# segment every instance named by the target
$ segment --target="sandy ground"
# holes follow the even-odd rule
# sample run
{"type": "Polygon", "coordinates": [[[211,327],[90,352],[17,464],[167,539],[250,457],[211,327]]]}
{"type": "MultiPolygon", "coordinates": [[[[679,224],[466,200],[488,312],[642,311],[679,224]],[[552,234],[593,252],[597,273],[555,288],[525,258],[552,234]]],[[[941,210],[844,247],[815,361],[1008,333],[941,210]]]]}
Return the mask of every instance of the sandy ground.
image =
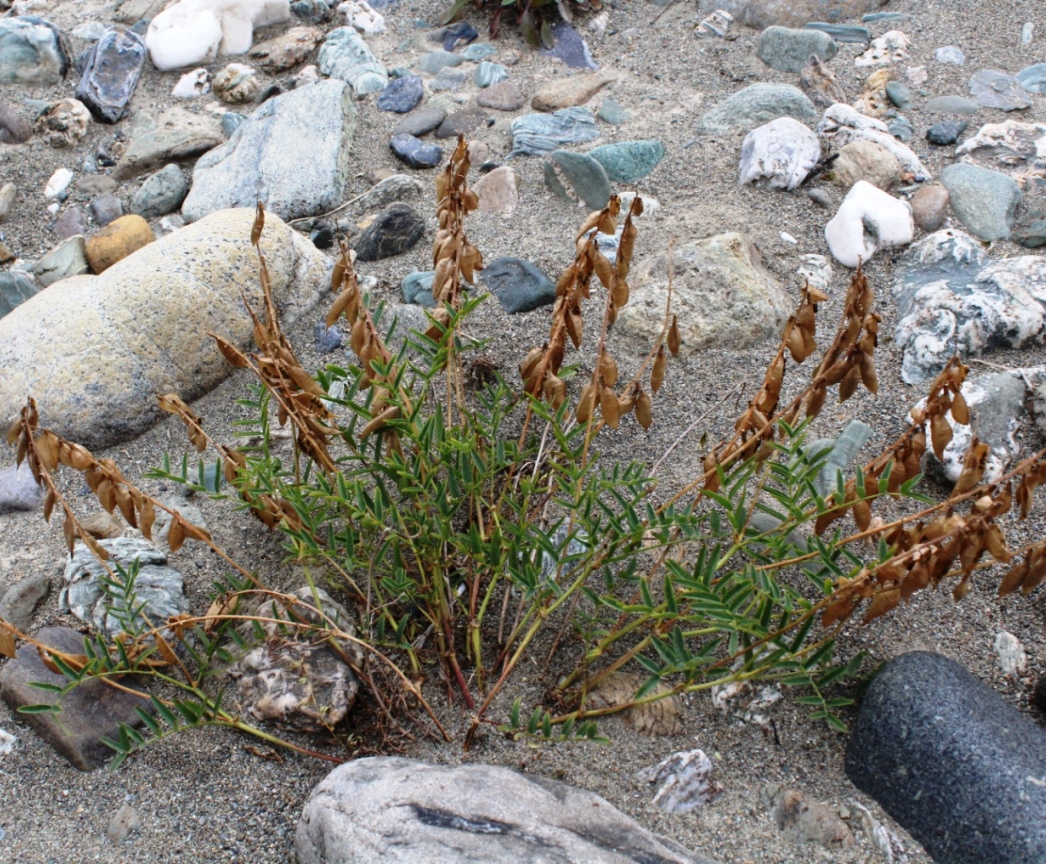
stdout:
{"type": "MultiPolygon", "coordinates": [[[[0,859],[13,862],[280,862],[293,860],[293,831],[303,803],[330,765],[289,754],[269,762],[245,750],[252,740],[216,732],[174,736],[140,753],[116,773],[79,774],[41,742],[2,705],[0,726],[19,737],[13,753],[0,759],[0,859]],[[138,809],[143,825],[125,846],[114,848],[104,835],[110,818],[125,800],[138,809]]],[[[487,735],[467,757],[460,748],[467,718],[459,706],[442,706],[455,742],[440,745],[419,733],[405,754],[442,762],[471,760],[510,765],[595,790],[644,824],[726,864],[883,860],[861,835],[859,847],[843,856],[784,838],[757,799],[762,784],[775,779],[836,807],[855,800],[882,812],[848,782],[842,770],[846,738],[806,719],[805,709],[789,694],[773,711],[777,737],[720,717],[705,694],[683,699],[685,734],[673,738],[641,739],[617,722],[607,724],[611,745],[527,746],[487,735]],[[712,805],[688,815],[666,815],[649,804],[650,791],[633,779],[635,772],[680,749],[703,748],[712,758],[723,793],[712,805]]],[[[587,34],[597,63],[621,76],[591,103],[612,95],[632,116],[621,128],[600,124],[600,141],[658,138],[666,145],[666,159],[639,187],[662,206],[641,220],[636,262],[677,243],[738,229],[755,241],[771,271],[797,300],[801,254],[829,254],[821,231],[830,214],[799,193],[739,188],[735,180],[741,134],[694,140],[699,115],[735,90],[759,80],[797,83],[798,77],[769,70],[754,55],[757,33],[741,28],[735,40],[696,40],[691,31],[702,16],[684,0],[650,25],[658,9],[640,2],[613,4],[604,36],[587,34]],[[782,230],[799,240],[796,246],[781,239],[782,230]]],[[[1046,672],[1046,609],[1041,598],[996,600],[993,573],[982,574],[963,603],[954,605],[947,593],[919,595],[909,607],[868,628],[849,627],[839,644],[844,657],[867,650],[868,669],[904,651],[929,648],[958,660],[1024,710],[1035,677],[1046,672]],[[1002,628],[1020,638],[1030,659],[1026,679],[1004,679],[993,654],[993,639],[1002,628]]],[[[912,146],[935,176],[951,159],[951,148],[931,148],[922,136],[935,119],[919,109],[933,95],[966,94],[966,81],[977,68],[1019,69],[1046,60],[1046,12],[1031,0],[1002,4],[893,1],[887,8],[913,16],[900,26],[912,39],[910,66],[926,65],[929,75],[907,115],[917,130],[912,146]],[[968,60],[962,69],[933,62],[936,48],[960,45],[968,60]],[[1024,22],[1034,21],[1037,37],[1029,47],[1019,42],[1024,22]]],[[[648,433],[630,421],[602,443],[604,456],[656,460],[697,416],[764,365],[776,346],[768,344],[746,351],[712,350],[672,364],[648,433]]],[[[511,160],[520,177],[521,203],[511,220],[479,213],[468,231],[487,259],[514,253],[556,275],[570,262],[574,230],[585,214],[554,197],[543,184],[538,157],[511,160]]],[[[55,151],[38,142],[0,148],[0,179],[14,181],[21,190],[16,215],[1,227],[20,257],[36,258],[57,242],[41,189],[57,166],[78,170],[86,153],[134,121],[133,117],[114,128],[96,125],[76,151],[55,151]]],[[[889,255],[879,254],[868,269],[884,320],[877,362],[882,386],[877,400],[863,393],[841,408],[830,404],[817,428],[828,435],[856,416],[874,423],[876,437],[865,453],[894,439],[904,428],[906,411],[923,393],[899,381],[899,352],[891,340],[897,313],[886,291],[894,269],[889,255]]],[[[57,614],[57,583],[65,555],[61,532],[31,513],[0,517],[0,587],[41,571],[52,574],[56,589],[36,618],[36,626],[80,623],[57,614]]],[[[224,504],[198,501],[218,542],[276,587],[296,587],[302,576],[282,563],[280,542],[224,504]]],[[[512,317],[486,302],[471,328],[497,337],[486,353],[508,370],[547,333],[548,310],[512,317]]],[[[432,47],[412,22],[439,20],[440,2],[400,3],[388,16],[389,32],[369,41],[388,67],[405,65],[432,47]]],[[[136,480],[166,453],[179,460],[189,444],[174,420],[108,452],[136,480]]],[[[372,101],[361,106],[357,135],[358,171],[399,167],[384,144],[399,117],[375,111],[372,101]]],[[[505,27],[496,45],[521,57],[510,73],[526,93],[572,72],[556,61],[529,53],[512,27],[505,27]]],[[[193,407],[219,435],[230,435],[248,379],[237,374],[193,407]]],[[[188,547],[171,561],[185,576],[192,609],[202,609],[222,563],[210,552],[188,547]]],[[[427,269],[430,248],[424,241],[408,254],[358,269],[381,280],[380,296],[397,300],[399,279],[412,269],[427,269]]],[[[166,106],[177,75],[148,69],[132,104],[135,111],[156,115],[166,106]]],[[[661,472],[665,490],[693,477],[701,428],[679,445],[661,472]]],[[[105,21],[113,3],[58,3],[52,18],[67,29],[94,16],[105,21]]],[[[859,94],[864,75],[852,65],[858,46],[843,45],[831,64],[851,99],[859,94]]],[[[507,695],[532,705],[546,683],[538,668],[522,673],[507,695]]],[[[9,102],[70,94],[72,82],[56,88],[0,88],[0,97],[9,102]]],[[[306,363],[316,367],[333,359],[315,354],[310,320],[290,332],[306,363]]],[[[498,162],[508,154],[507,120],[478,133],[498,162]]],[[[838,265],[822,321],[833,322],[840,312],[848,275],[838,265]]],[[[1039,348],[1023,352],[997,352],[986,359],[1010,367],[1042,364],[1039,348]]],[[[713,413],[707,430],[712,440],[732,425],[733,413],[713,413]]],[[[1015,539],[1042,536],[1042,506],[1035,520],[1016,529],[1015,539]]],[[[1021,432],[1027,453],[1044,445],[1027,418],[1021,432]]],[[[1046,123],[1046,98],[1038,97],[1022,118],[1046,123]]],[[[367,754],[373,744],[364,728],[347,755],[367,754]]],[[[930,859],[888,819],[903,838],[913,863],[930,859]]],[[[986,109],[971,119],[971,129],[1004,117],[986,109]]],[[[1021,247],[999,242],[991,257],[1023,254],[1021,247]]],[[[617,356],[625,374],[639,362],[621,347],[617,356]]],[[[434,233],[432,197],[428,192],[420,207],[434,233]]],[[[80,499],[84,516],[97,509],[85,490],[80,499]]],[[[357,177],[345,194],[352,198],[368,187],[357,177]]],[[[67,203],[86,209],[89,198],[76,191],[67,203]]],[[[428,695],[438,703],[442,688],[434,674],[428,695]]],[[[119,189],[126,206],[138,184],[119,189]]],[[[476,12],[468,19],[482,31],[486,18],[476,12]]],[[[836,202],[843,193],[819,180],[836,202]]],[[[143,489],[162,491],[156,481],[142,480],[143,489]]],[[[873,36],[897,25],[874,24],[873,36]]]]}

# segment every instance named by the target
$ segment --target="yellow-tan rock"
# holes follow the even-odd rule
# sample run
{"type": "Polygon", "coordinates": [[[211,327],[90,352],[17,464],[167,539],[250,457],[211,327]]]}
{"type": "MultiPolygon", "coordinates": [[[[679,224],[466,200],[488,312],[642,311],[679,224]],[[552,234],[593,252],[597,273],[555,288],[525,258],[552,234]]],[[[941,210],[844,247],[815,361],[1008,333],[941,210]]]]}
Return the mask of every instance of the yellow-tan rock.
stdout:
{"type": "Polygon", "coordinates": [[[155,235],[146,220],[139,215],[129,214],[113,220],[97,234],[86,240],[86,257],[93,273],[100,274],[116,263],[139,249],[155,240],[155,235]]]}
{"type": "Polygon", "coordinates": [[[532,98],[531,105],[537,111],[550,112],[564,108],[581,105],[585,103],[607,84],[617,80],[617,75],[607,72],[600,72],[587,75],[580,75],[552,82],[541,87],[532,98]]]}
{"type": "MultiPolygon", "coordinates": [[[[91,448],[104,447],[141,435],[160,418],[157,395],[174,392],[189,402],[214,388],[231,370],[207,333],[212,330],[243,349],[251,344],[252,327],[240,294],[241,290],[257,311],[261,305],[257,255],[249,242],[255,211],[247,209],[222,210],[145,246],[98,275],[84,274],[58,281],[0,319],[0,426],[16,417],[29,394],[37,399],[42,425],[91,448]]],[[[329,284],[330,259],[278,218],[268,213],[260,243],[268,265],[275,300],[286,326],[314,307],[329,284]]]]}

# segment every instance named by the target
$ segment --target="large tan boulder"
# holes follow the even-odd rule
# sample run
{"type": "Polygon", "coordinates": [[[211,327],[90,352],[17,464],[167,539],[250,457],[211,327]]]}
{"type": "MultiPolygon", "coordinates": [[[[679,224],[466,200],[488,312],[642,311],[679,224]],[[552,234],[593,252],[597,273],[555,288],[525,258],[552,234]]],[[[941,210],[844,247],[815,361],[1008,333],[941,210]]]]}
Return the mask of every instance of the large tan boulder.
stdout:
{"type": "MultiPolygon", "coordinates": [[[[143,433],[159,419],[156,395],[174,391],[187,401],[198,398],[221,382],[231,370],[206,332],[212,330],[242,348],[251,343],[251,324],[240,296],[241,291],[260,309],[257,255],[250,244],[253,209],[222,210],[146,246],[108,268],[100,275],[79,275],[56,282],[0,319],[0,422],[14,419],[30,394],[37,399],[42,424],[87,447],[105,447],[143,433]]],[[[268,213],[261,241],[283,323],[288,325],[314,307],[328,284],[329,259],[274,215],[268,213]]]]}
{"type": "MultiPolygon", "coordinates": [[[[672,251],[673,279],[672,312],[677,316],[683,356],[708,348],[745,348],[767,339],[777,339],[794,305],[787,293],[763,265],[759,252],[745,236],[735,231],[686,244],[672,251]]],[[[636,353],[645,354],[655,342],[663,326],[668,279],[667,253],[662,253],[646,260],[633,270],[629,280],[631,291],[629,302],[620,312],[613,330],[615,337],[636,353]]]]}

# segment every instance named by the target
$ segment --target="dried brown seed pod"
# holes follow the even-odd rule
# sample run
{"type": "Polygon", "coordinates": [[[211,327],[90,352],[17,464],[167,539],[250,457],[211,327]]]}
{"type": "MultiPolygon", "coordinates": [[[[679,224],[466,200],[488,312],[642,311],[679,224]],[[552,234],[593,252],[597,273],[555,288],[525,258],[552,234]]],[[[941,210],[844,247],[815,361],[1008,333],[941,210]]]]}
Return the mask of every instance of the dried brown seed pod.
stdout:
{"type": "Polygon", "coordinates": [[[663,343],[659,348],[653,364],[650,381],[651,390],[656,394],[662,385],[665,377],[667,361],[663,343]]]}

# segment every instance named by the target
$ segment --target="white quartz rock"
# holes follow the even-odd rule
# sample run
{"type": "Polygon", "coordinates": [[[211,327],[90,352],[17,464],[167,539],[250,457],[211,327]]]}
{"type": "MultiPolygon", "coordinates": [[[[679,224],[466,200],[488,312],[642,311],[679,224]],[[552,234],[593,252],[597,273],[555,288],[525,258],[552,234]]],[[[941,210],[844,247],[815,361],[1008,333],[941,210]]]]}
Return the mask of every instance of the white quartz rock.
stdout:
{"type": "Polygon", "coordinates": [[[840,103],[828,107],[816,128],[816,132],[829,140],[834,150],[840,150],[848,143],[858,140],[868,140],[879,144],[889,151],[897,158],[905,172],[911,173],[916,181],[921,182],[930,179],[931,175],[912,150],[889,133],[887,125],[879,119],[863,115],[851,106],[840,103]]]}
{"type": "Polygon", "coordinates": [[[210,91],[209,74],[205,68],[198,68],[182,75],[170,94],[177,99],[190,99],[204,95],[210,91]]]}
{"type": "Polygon", "coordinates": [[[224,54],[243,54],[251,48],[254,29],[289,20],[290,16],[289,0],[177,0],[152,19],[146,34],[145,41],[153,63],[161,72],[213,61],[220,50],[224,54]]]}
{"type": "Polygon", "coordinates": [[[802,182],[821,157],[820,145],[816,136],[808,127],[791,117],[780,117],[753,130],[747,134],[742,144],[739,173],[739,183],[743,185],[751,183],[782,189],[793,190],[802,182]]]}
{"type": "Polygon", "coordinates": [[[905,245],[913,241],[914,225],[910,204],[890,195],[864,180],[854,183],[835,216],[825,227],[825,238],[834,258],[846,267],[857,267],[860,262],[866,262],[880,249],[905,245]]]}
{"type": "Polygon", "coordinates": [[[365,0],[349,0],[340,4],[336,9],[345,16],[348,25],[365,34],[372,35],[383,33],[387,30],[384,17],[370,6],[365,0]]]}

